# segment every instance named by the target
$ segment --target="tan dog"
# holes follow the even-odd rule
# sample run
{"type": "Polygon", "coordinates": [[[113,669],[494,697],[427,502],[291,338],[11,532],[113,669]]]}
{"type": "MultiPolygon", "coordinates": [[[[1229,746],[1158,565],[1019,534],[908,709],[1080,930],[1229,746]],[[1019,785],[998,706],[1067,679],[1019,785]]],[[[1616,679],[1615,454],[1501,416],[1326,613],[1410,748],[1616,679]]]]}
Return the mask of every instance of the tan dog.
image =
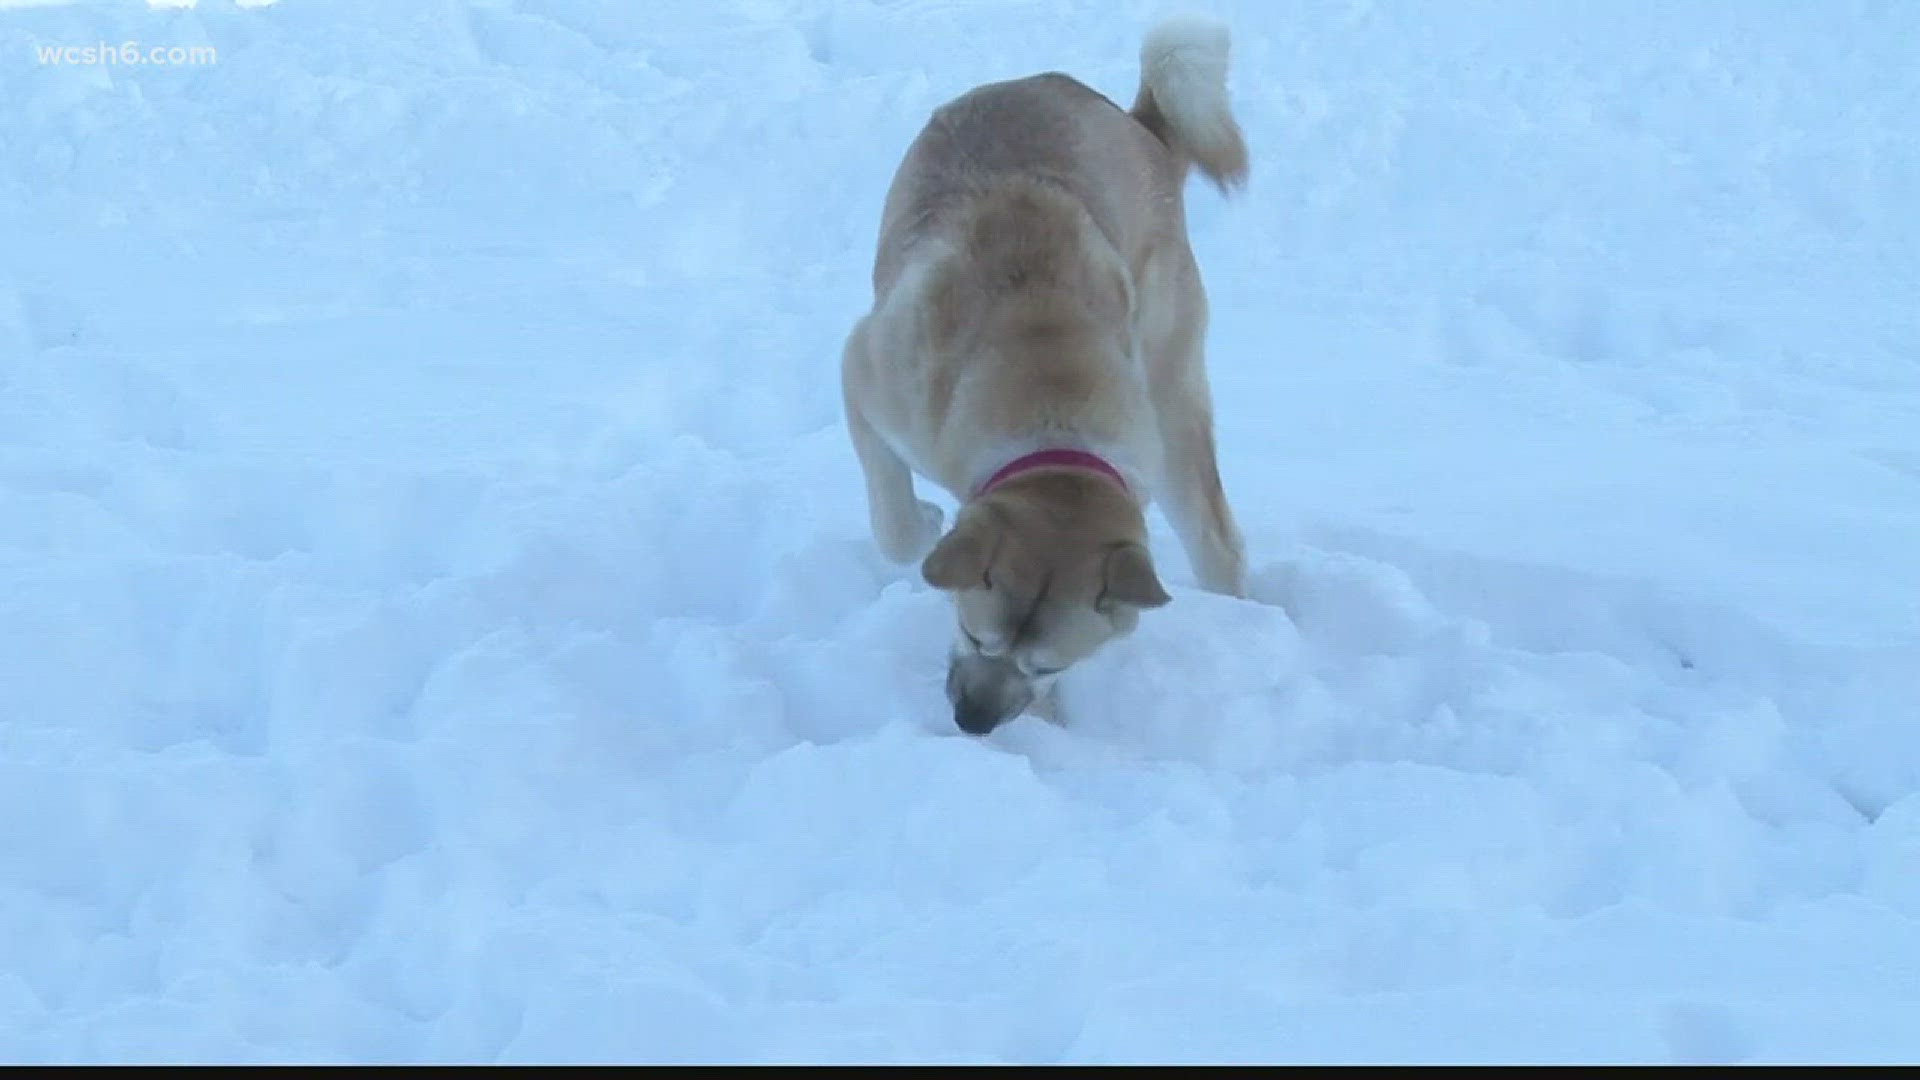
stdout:
{"type": "Polygon", "coordinates": [[[1139,611],[1169,602],[1148,551],[1144,509],[1160,498],[1205,589],[1243,595],[1244,547],[1218,477],[1203,349],[1207,301],[1184,228],[1183,183],[1192,164],[1227,192],[1247,175],[1246,148],[1226,98],[1227,32],[1213,21],[1188,18],[1160,22],[1141,47],[1141,84],[1131,111],[1058,72],[982,86],[939,109],[909,149],[886,199],[874,272],[875,306],[849,334],[841,360],[846,420],[865,477],[872,529],[883,554],[900,564],[923,557],[923,578],[954,597],[959,626],[947,687],[959,728],[980,735],[1030,707],[1049,714],[1052,678],[1137,624],[1139,611]],[[943,487],[962,504],[952,530],[941,537],[942,512],[913,492],[914,471],[943,487]]]}

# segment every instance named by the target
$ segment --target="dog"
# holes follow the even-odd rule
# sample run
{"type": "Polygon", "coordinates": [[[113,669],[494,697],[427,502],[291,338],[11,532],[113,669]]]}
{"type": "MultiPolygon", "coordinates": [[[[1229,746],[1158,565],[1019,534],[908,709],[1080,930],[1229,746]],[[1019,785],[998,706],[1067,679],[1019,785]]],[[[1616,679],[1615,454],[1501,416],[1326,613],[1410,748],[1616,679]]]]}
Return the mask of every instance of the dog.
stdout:
{"type": "Polygon", "coordinates": [[[1214,20],[1186,17],[1160,21],[1143,39],[1139,89],[1130,110],[1058,71],[980,86],[937,109],[908,149],[886,196],[872,275],[874,303],[845,339],[841,363],[845,422],[864,477],[872,534],[883,555],[901,566],[919,560],[925,582],[951,595],[957,623],[946,687],[957,727],[980,736],[1025,711],[1058,720],[1051,692],[1058,675],[1136,627],[1141,612],[1170,603],[1149,551],[1145,511],[1158,498],[1205,590],[1244,597],[1244,543],[1219,479],[1203,345],[1208,303],[1186,233],[1183,187],[1193,167],[1229,196],[1248,176],[1248,150],[1226,96],[1229,32],[1214,20]],[[939,506],[915,496],[915,473],[951,494],[960,506],[948,532],[939,506]]]}

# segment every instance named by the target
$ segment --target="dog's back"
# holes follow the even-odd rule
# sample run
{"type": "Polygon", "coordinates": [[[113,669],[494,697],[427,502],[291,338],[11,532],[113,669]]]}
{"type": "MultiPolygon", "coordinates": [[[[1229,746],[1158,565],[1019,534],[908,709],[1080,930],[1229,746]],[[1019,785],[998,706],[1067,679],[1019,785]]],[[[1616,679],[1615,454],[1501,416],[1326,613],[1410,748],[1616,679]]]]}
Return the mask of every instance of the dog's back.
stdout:
{"type": "MultiPolygon", "coordinates": [[[[1125,254],[1144,245],[1142,233],[1156,223],[1155,207],[1173,198],[1172,212],[1177,216],[1181,170],[1170,151],[1152,132],[1106,98],[1067,75],[1050,73],[979,87],[938,110],[909,149],[887,198],[874,270],[875,292],[884,294],[918,245],[930,237],[957,239],[979,218],[980,203],[1011,187],[1032,192],[1036,185],[1051,185],[1079,205],[1114,250],[1125,254]]],[[[1030,203],[1013,208],[1028,211],[1007,226],[1036,232],[1048,227],[1030,203]]],[[[1036,235],[1033,250],[1058,248],[1036,235]]]]}
{"type": "Polygon", "coordinates": [[[956,218],[1005,182],[1054,184],[1081,207],[1135,275],[1156,241],[1184,238],[1183,184],[1191,164],[1225,190],[1245,180],[1248,153],[1225,94],[1227,42],[1224,28],[1205,20],[1175,19],[1158,24],[1141,47],[1141,81],[1130,111],[1070,76],[1055,72],[981,86],[937,110],[909,149],[887,196],[874,272],[875,293],[885,295],[916,244],[950,227],[956,218]]]}

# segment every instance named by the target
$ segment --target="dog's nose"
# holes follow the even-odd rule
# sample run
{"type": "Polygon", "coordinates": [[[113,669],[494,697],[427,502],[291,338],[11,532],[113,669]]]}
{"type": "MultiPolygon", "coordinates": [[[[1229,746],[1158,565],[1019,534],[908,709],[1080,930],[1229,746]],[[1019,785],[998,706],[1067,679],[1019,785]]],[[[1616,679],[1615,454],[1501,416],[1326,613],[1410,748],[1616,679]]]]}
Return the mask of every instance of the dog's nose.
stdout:
{"type": "Polygon", "coordinates": [[[954,704],[954,719],[957,726],[968,735],[982,736],[988,734],[1008,717],[999,709],[963,698],[954,704]]]}

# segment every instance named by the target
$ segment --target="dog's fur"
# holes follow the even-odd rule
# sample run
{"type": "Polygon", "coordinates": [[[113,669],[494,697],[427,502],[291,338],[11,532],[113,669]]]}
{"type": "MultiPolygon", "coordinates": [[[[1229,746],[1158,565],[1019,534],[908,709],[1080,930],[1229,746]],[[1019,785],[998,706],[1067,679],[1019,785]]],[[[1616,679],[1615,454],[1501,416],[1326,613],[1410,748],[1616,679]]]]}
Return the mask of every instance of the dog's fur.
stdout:
{"type": "Polygon", "coordinates": [[[1048,713],[1052,676],[1136,625],[1139,611],[1169,602],[1148,552],[1144,509],[1159,497],[1205,589],[1243,595],[1244,547],[1217,473],[1209,389],[1202,351],[1208,304],[1186,234],[1182,186],[1193,165],[1227,193],[1245,179],[1248,155],[1226,98],[1227,33],[1217,22],[1186,17],[1157,24],[1142,45],[1140,90],[1128,112],[1072,77],[1051,73],[979,87],[939,109],[909,149],[886,198],[873,274],[875,305],[850,332],[841,358],[846,421],[865,479],[873,534],[884,555],[899,563],[921,559],[924,580],[953,595],[959,623],[948,689],[959,727],[980,734],[1031,706],[1048,713]],[[982,482],[1028,453],[1053,448],[1087,451],[1115,467],[1125,485],[1095,469],[1054,465],[1019,471],[981,493],[982,482]],[[913,472],[947,489],[961,504],[953,528],[942,537],[942,513],[913,493],[913,472]]]}

